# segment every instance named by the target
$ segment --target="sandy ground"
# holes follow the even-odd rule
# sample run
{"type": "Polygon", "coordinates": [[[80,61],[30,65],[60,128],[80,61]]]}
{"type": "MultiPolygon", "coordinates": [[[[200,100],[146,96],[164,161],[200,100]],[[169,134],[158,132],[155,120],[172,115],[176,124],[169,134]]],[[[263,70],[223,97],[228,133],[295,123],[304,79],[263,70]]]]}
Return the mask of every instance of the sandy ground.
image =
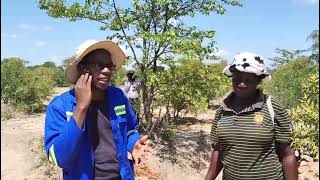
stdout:
{"type": "MultiPolygon", "coordinates": [[[[211,121],[214,115],[215,111],[209,110],[207,112],[200,114],[196,117],[189,115],[185,115],[176,126],[177,130],[176,134],[173,138],[168,141],[156,140],[153,144],[153,150],[154,148],[153,157],[148,161],[147,165],[151,168],[154,169],[161,174],[163,179],[186,180],[195,180],[204,179],[209,166],[209,162],[211,153],[211,148],[209,142],[209,135],[211,127],[211,121]]],[[[221,180],[222,173],[215,179],[221,180]]]]}
{"type": "Polygon", "coordinates": [[[35,157],[33,152],[35,148],[35,140],[36,140],[43,135],[44,121],[44,114],[38,114],[36,115],[32,115],[20,118],[16,118],[5,121],[1,121],[1,179],[5,179],[9,180],[14,179],[20,180],[29,179],[45,179],[45,177],[40,174],[35,174],[35,166],[37,165],[35,161],[35,157]]]}
{"type": "MultiPolygon", "coordinates": [[[[16,113],[12,119],[6,120],[1,120],[1,179],[5,179],[10,180],[15,179],[19,180],[32,179],[47,179],[44,175],[40,174],[37,170],[38,164],[39,164],[34,152],[37,148],[39,138],[43,137],[44,129],[44,121],[45,115],[44,113],[31,115],[27,115],[20,113],[16,113]]],[[[66,88],[56,88],[53,93],[53,96],[57,95],[66,90],[66,88]]],[[[53,97],[48,97],[50,101],[53,97]]],[[[0,106],[3,108],[3,105],[0,106]]]]}
{"type": "MultiPolygon", "coordinates": [[[[164,180],[198,180],[203,179],[208,169],[211,150],[208,140],[211,124],[211,120],[216,112],[210,110],[197,116],[185,115],[183,119],[176,125],[176,135],[167,141],[157,139],[152,143],[153,149],[153,154],[146,164],[149,169],[160,176],[164,180]]],[[[32,179],[61,179],[61,174],[49,177],[45,176],[43,169],[39,164],[39,158],[35,152],[37,144],[39,144],[39,140],[43,135],[44,122],[45,114],[39,114],[29,115],[17,114],[9,120],[1,120],[1,179],[10,180],[15,179],[19,180],[32,179]]],[[[307,158],[301,165],[299,179],[319,179],[319,164],[318,159],[307,158]]],[[[58,94],[66,90],[65,88],[55,89],[54,95],[58,94]]],[[[154,179],[146,176],[136,178],[141,180],[148,179],[154,179]]],[[[216,179],[221,180],[221,173],[216,179]]]]}

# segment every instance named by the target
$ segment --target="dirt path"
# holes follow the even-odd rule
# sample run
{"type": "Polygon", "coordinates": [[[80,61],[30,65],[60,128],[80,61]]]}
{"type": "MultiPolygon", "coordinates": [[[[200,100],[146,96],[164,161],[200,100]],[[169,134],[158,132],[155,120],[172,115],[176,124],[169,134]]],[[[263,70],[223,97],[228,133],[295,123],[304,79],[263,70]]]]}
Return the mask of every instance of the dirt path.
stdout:
{"type": "Polygon", "coordinates": [[[33,141],[43,135],[44,121],[44,114],[38,114],[20,118],[16,118],[5,121],[1,121],[1,148],[2,146],[1,155],[1,179],[5,179],[9,180],[14,179],[24,179],[31,175],[31,171],[34,167],[34,157],[32,152],[33,148],[33,141]]]}
{"type": "MultiPolygon", "coordinates": [[[[43,137],[44,129],[44,121],[45,115],[44,113],[31,115],[27,115],[19,113],[13,114],[13,118],[6,120],[1,120],[1,179],[9,180],[14,179],[21,180],[30,179],[48,179],[41,174],[36,174],[36,168],[39,164],[37,157],[36,159],[34,153],[37,147],[39,138],[43,137]]],[[[55,96],[68,89],[69,88],[55,88],[53,92],[52,97],[48,97],[48,102],[55,96]]]]}

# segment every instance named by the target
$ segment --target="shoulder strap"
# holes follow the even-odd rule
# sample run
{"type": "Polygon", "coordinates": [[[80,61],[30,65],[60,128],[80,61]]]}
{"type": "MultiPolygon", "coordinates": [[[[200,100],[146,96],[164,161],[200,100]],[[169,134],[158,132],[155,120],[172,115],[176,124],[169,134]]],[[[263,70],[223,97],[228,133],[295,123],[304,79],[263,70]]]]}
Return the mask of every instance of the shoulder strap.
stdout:
{"type": "Polygon", "coordinates": [[[268,96],[267,101],[266,101],[269,112],[272,120],[272,124],[274,127],[274,111],[271,100],[271,96],[268,96]]]}

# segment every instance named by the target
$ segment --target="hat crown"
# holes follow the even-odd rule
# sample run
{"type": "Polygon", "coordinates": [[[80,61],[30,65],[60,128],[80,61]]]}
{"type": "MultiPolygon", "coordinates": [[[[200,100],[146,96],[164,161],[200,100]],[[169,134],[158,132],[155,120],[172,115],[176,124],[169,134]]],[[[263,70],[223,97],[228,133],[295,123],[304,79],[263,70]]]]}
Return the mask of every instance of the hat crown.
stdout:
{"type": "Polygon", "coordinates": [[[97,40],[88,40],[84,42],[77,47],[75,51],[75,57],[77,58],[89,47],[98,42],[97,40]]]}
{"type": "Polygon", "coordinates": [[[246,52],[242,52],[244,53],[240,53],[234,56],[234,60],[232,64],[245,64],[243,63],[253,64],[261,67],[264,66],[264,58],[261,56],[254,53],[246,52]]]}

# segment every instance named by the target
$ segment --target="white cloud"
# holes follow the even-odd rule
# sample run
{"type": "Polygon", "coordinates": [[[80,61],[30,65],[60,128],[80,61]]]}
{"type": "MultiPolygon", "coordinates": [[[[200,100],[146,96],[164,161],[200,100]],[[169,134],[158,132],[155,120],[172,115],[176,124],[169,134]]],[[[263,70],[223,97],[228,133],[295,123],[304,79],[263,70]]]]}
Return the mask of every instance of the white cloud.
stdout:
{"type": "MultiPolygon", "coordinates": [[[[111,40],[114,42],[120,47],[126,56],[130,56],[133,57],[133,54],[130,48],[131,47],[127,47],[123,44],[120,44],[120,40],[116,37],[115,37],[111,40]]],[[[142,38],[138,37],[140,38],[137,38],[136,40],[130,41],[135,44],[137,43],[141,43],[142,45],[142,38]]],[[[125,44],[127,44],[126,42],[125,44]]]]}
{"type": "Polygon", "coordinates": [[[318,5],[319,4],[319,0],[291,0],[295,3],[303,4],[310,5],[318,5]]]}
{"type": "Polygon", "coordinates": [[[135,42],[138,43],[142,44],[143,43],[143,39],[141,37],[137,37],[139,38],[136,38],[135,42]]]}
{"type": "Polygon", "coordinates": [[[49,31],[53,29],[53,27],[49,26],[43,26],[42,30],[43,29],[45,31],[49,31]]]}
{"type": "Polygon", "coordinates": [[[212,53],[212,55],[219,56],[224,56],[228,54],[228,52],[227,51],[222,49],[217,49],[219,50],[214,50],[212,53]]]}
{"type": "Polygon", "coordinates": [[[38,47],[43,47],[47,45],[47,42],[41,41],[39,41],[35,43],[35,46],[38,47]]]}
{"type": "Polygon", "coordinates": [[[5,37],[12,38],[16,38],[19,36],[17,34],[13,34],[1,33],[1,37],[7,38],[5,37]]]}
{"type": "Polygon", "coordinates": [[[44,31],[49,31],[53,29],[53,27],[51,26],[46,25],[44,26],[37,26],[29,24],[23,23],[21,23],[17,25],[18,30],[19,29],[31,31],[39,31],[37,30],[44,31]]]}
{"type": "Polygon", "coordinates": [[[16,34],[12,34],[8,36],[12,38],[17,38],[17,35],[16,34]]]}
{"type": "Polygon", "coordinates": [[[114,42],[117,43],[119,42],[119,39],[116,37],[112,38],[114,39],[110,39],[114,42]]]}
{"type": "Polygon", "coordinates": [[[305,3],[310,4],[319,4],[319,0],[304,0],[305,3]]]}
{"type": "Polygon", "coordinates": [[[16,26],[20,29],[27,30],[34,30],[38,29],[34,26],[28,24],[22,23],[20,24],[19,24],[16,26]]]}
{"type": "Polygon", "coordinates": [[[181,22],[179,20],[172,18],[171,17],[168,21],[168,25],[169,24],[175,27],[179,25],[180,25],[181,22]]]}
{"type": "Polygon", "coordinates": [[[62,65],[62,58],[59,56],[54,55],[48,58],[50,59],[48,60],[52,61],[58,66],[62,65]]]}
{"type": "Polygon", "coordinates": [[[130,48],[128,47],[127,49],[126,46],[123,45],[119,45],[119,46],[122,50],[126,56],[133,56],[133,54],[130,48]]]}

